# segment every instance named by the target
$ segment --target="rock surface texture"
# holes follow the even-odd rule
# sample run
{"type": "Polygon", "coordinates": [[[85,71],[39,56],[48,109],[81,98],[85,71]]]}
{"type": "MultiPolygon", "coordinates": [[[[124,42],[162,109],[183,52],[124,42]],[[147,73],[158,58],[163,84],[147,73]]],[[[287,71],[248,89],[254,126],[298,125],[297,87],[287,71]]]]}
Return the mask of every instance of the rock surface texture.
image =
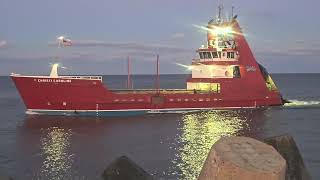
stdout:
{"type": "Polygon", "coordinates": [[[125,156],[121,156],[111,163],[104,172],[102,176],[104,180],[153,180],[152,176],[145,171],[131,160],[125,156]]]}
{"type": "Polygon", "coordinates": [[[286,160],[271,146],[251,138],[243,137],[223,137],[214,144],[208,156],[200,174],[198,180],[285,180],[286,160]]]}
{"type": "Polygon", "coordinates": [[[268,138],[263,141],[271,145],[286,159],[287,165],[286,176],[286,180],[310,180],[311,178],[305,166],[301,155],[300,154],[299,150],[292,136],[291,136],[287,134],[285,135],[284,135],[273,137],[268,138]]]}

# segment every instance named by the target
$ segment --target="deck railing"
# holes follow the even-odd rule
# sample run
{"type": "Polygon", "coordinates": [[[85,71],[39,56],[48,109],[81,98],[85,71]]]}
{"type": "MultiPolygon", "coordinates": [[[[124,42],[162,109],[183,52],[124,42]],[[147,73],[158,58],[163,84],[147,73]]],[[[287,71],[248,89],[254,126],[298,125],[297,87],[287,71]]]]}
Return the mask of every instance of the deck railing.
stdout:
{"type": "Polygon", "coordinates": [[[87,79],[92,80],[98,80],[102,81],[102,76],[59,76],[59,78],[63,78],[74,79],[84,79],[89,80],[87,79]]]}
{"type": "Polygon", "coordinates": [[[188,94],[201,94],[216,93],[220,93],[217,91],[211,91],[197,90],[179,89],[158,89],[160,90],[154,89],[111,89],[112,92],[119,94],[129,94],[127,93],[134,94],[156,93],[167,94],[177,94],[181,93],[188,94]]]}
{"type": "Polygon", "coordinates": [[[239,61],[235,58],[210,58],[212,59],[208,58],[206,59],[192,59],[192,62],[196,63],[203,62],[218,62],[225,61],[223,62],[228,61],[239,61]]]}

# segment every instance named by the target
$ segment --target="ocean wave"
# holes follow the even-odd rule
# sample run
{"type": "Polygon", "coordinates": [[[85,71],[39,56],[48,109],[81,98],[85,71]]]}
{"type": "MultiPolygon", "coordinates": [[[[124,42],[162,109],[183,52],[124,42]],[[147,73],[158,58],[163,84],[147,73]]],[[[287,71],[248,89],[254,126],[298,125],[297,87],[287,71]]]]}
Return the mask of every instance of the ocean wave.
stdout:
{"type": "Polygon", "coordinates": [[[320,107],[320,101],[311,101],[313,100],[309,101],[295,100],[289,100],[289,103],[284,104],[283,106],[286,107],[320,107]]]}
{"type": "Polygon", "coordinates": [[[28,110],[25,112],[27,115],[40,115],[41,113],[36,112],[28,110]]]}

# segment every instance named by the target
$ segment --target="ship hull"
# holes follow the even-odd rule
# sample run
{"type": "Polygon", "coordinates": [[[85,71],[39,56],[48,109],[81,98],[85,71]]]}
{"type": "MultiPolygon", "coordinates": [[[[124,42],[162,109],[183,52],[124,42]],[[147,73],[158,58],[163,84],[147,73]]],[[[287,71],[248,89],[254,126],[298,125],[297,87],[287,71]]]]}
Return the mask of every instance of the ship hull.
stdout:
{"type": "Polygon", "coordinates": [[[32,115],[40,115],[61,116],[80,116],[101,117],[113,117],[134,116],[139,116],[149,114],[179,114],[195,112],[201,112],[213,110],[231,110],[248,109],[252,109],[263,108],[261,107],[217,107],[213,108],[199,108],[177,109],[150,109],[134,110],[130,109],[112,110],[101,110],[97,111],[93,110],[82,110],[78,111],[72,110],[57,110],[35,109],[28,109],[25,114],[32,115]]]}
{"type": "Polygon", "coordinates": [[[167,89],[159,90],[136,90],[116,91],[110,90],[103,84],[101,80],[73,79],[65,77],[61,78],[44,77],[36,76],[18,76],[11,76],[24,102],[27,109],[27,114],[40,114],[55,115],[78,116],[128,116],[141,115],[151,113],[176,113],[220,109],[230,109],[255,108],[281,105],[282,101],[279,92],[275,91],[269,91],[264,88],[260,89],[257,87],[253,89],[247,87],[246,80],[220,80],[222,92],[218,93],[210,92],[196,92],[183,89],[179,90],[171,90],[167,89]]]}
{"type": "Polygon", "coordinates": [[[130,116],[134,116],[145,115],[147,112],[147,110],[117,110],[119,111],[111,110],[97,110],[99,111],[91,110],[58,110],[38,109],[28,109],[26,112],[26,114],[31,115],[41,115],[60,116],[82,116],[101,117],[111,117],[130,116]]]}

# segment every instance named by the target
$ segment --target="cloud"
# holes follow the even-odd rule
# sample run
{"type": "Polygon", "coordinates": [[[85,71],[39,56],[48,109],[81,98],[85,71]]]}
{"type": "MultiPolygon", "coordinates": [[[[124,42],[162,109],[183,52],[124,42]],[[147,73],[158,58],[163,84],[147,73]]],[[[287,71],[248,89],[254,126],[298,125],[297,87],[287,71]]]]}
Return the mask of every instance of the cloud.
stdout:
{"type": "Polygon", "coordinates": [[[158,53],[162,62],[172,62],[187,63],[191,62],[191,59],[195,57],[195,50],[186,48],[172,44],[161,43],[123,42],[110,42],[94,40],[72,40],[74,44],[70,47],[60,48],[59,49],[56,42],[48,42],[49,47],[44,48],[40,51],[24,49],[19,51],[19,53],[14,53],[17,51],[8,52],[5,54],[1,54],[1,59],[14,59],[23,61],[30,60],[35,60],[39,62],[43,62],[48,61],[52,62],[59,61],[63,61],[63,62],[76,60],[80,62],[84,61],[99,62],[120,61],[124,60],[129,56],[134,60],[144,62],[153,62],[158,53]]]}
{"type": "Polygon", "coordinates": [[[320,47],[296,47],[298,48],[294,48],[288,49],[289,56],[290,55],[295,55],[310,56],[320,56],[320,47]]]}
{"type": "Polygon", "coordinates": [[[269,55],[274,56],[320,56],[320,43],[314,42],[309,42],[305,40],[295,40],[297,41],[289,42],[285,43],[280,46],[276,44],[270,45],[270,46],[259,49],[258,48],[256,52],[259,54],[269,56],[269,55]]]}
{"type": "Polygon", "coordinates": [[[8,45],[7,41],[3,40],[0,40],[0,48],[8,47],[6,46],[8,45]]]}
{"type": "MultiPolygon", "coordinates": [[[[135,54],[147,54],[168,53],[183,53],[193,51],[192,49],[183,48],[178,46],[169,44],[149,43],[124,42],[110,42],[95,40],[73,40],[72,42],[72,46],[73,48],[82,47],[89,47],[106,48],[109,50],[113,50],[113,52],[117,52],[135,54]]],[[[55,46],[58,45],[54,42],[49,42],[49,46],[55,46]]]]}
{"type": "Polygon", "coordinates": [[[172,35],[172,38],[175,39],[181,39],[185,37],[185,34],[183,33],[176,33],[172,35]]]}

